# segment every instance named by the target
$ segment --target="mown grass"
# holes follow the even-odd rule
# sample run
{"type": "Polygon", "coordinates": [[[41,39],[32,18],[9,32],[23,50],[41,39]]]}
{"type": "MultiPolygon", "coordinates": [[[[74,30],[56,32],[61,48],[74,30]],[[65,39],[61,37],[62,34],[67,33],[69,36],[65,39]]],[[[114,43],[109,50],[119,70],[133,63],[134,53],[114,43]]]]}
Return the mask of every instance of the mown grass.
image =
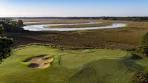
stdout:
{"type": "Polygon", "coordinates": [[[70,83],[132,83],[132,77],[135,71],[129,70],[127,66],[124,65],[126,64],[121,63],[120,60],[114,59],[105,59],[103,60],[95,61],[91,63],[86,66],[80,71],[76,74],[70,79],[70,83]]]}
{"type": "Polygon", "coordinates": [[[131,80],[130,78],[134,71],[128,71],[128,68],[119,60],[126,56],[127,56],[127,52],[119,50],[99,49],[92,49],[72,50],[60,50],[55,48],[47,47],[49,46],[33,45],[29,45],[27,46],[18,48],[13,51],[13,55],[9,58],[4,61],[0,66],[0,83],[85,83],[98,83],[98,81],[101,81],[101,83],[105,83],[105,79],[108,83],[118,83],[120,79],[121,83],[127,83],[131,80]],[[41,55],[43,54],[47,54],[52,56],[56,59],[55,60],[53,64],[50,68],[44,69],[33,69],[28,67],[23,61],[28,58],[35,56],[41,55]],[[83,72],[79,74],[80,71],[85,71],[83,72]],[[60,57],[57,56],[61,56],[61,59],[58,58],[60,57]],[[60,64],[58,60],[62,60],[60,62],[60,64]],[[88,70],[85,70],[88,66],[88,70]],[[94,76],[94,71],[95,73],[96,76],[94,76]],[[85,74],[81,76],[81,74],[85,74]],[[93,68],[91,69],[89,69],[89,68],[93,68]],[[89,77],[91,78],[86,78],[89,77]],[[97,82],[95,81],[98,80],[97,82]]]}
{"type": "Polygon", "coordinates": [[[133,83],[132,78],[135,72],[140,71],[148,71],[147,58],[146,58],[139,60],[135,60],[131,59],[129,53],[125,51],[120,50],[100,49],[89,49],[69,50],[62,50],[55,48],[53,48],[47,45],[40,45],[32,44],[30,45],[22,46],[13,50],[13,52],[12,56],[5,60],[4,61],[0,66],[0,83],[133,83]],[[22,62],[25,60],[29,58],[35,56],[42,55],[46,54],[54,57],[54,62],[51,67],[50,67],[46,69],[39,69],[29,68],[25,62],[22,62]]]}

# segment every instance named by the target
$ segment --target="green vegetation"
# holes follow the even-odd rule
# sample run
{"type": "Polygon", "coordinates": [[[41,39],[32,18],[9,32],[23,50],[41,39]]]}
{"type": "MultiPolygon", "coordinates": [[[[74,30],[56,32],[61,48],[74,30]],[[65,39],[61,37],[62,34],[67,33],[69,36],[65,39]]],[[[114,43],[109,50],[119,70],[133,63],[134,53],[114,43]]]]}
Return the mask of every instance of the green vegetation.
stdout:
{"type": "MultiPolygon", "coordinates": [[[[15,46],[24,45],[17,48],[13,50],[12,55],[3,62],[0,66],[0,83],[39,83],[144,83],[147,81],[148,63],[147,65],[148,57],[143,56],[143,54],[147,54],[147,48],[148,34],[144,34],[148,32],[147,26],[148,28],[148,22],[116,21],[111,21],[113,20],[107,21],[101,20],[101,22],[108,23],[114,23],[120,22],[125,23],[129,26],[123,28],[113,29],[107,29],[88,31],[61,32],[32,32],[18,33],[12,32],[7,34],[16,40],[15,46]],[[54,58],[54,61],[50,67],[46,69],[41,69],[27,67],[29,63],[23,61],[31,57],[39,56],[41,55],[48,55],[54,58]],[[141,46],[140,51],[136,49],[137,46],[141,46]],[[28,43],[42,43],[40,44],[34,44],[28,45],[28,43]],[[142,45],[141,44],[141,40],[143,36],[142,45]],[[45,43],[50,45],[44,45],[45,43]]],[[[87,23],[91,21],[100,22],[100,20],[86,20],[81,20],[58,20],[50,21],[50,23],[64,23],[71,24],[72,22],[77,23],[87,23]]],[[[93,26],[95,25],[79,25],[73,26],[69,25],[67,26],[74,27],[78,27],[93,26]]],[[[23,22],[19,21],[19,25],[21,26],[23,22]]],[[[15,26],[16,23],[11,23],[15,26]]],[[[58,26],[61,27],[68,27],[66,26],[58,26]]]]}
{"type": "Polygon", "coordinates": [[[0,19],[1,20],[0,23],[0,64],[4,58],[5,59],[11,55],[11,47],[13,43],[13,40],[9,38],[5,35],[8,35],[6,33],[10,31],[16,31],[16,29],[19,30],[18,27],[23,26],[23,22],[21,20],[17,21],[19,22],[11,21],[11,19],[5,19],[7,18],[3,19],[0,19]]]}
{"type": "MultiPolygon", "coordinates": [[[[0,83],[25,83],[65,83],[69,81],[71,82],[69,83],[73,83],[72,80],[77,81],[74,79],[78,79],[77,76],[79,77],[79,75],[77,75],[77,72],[82,71],[84,66],[84,70],[85,72],[85,67],[94,66],[92,67],[101,68],[99,69],[103,71],[96,71],[102,73],[106,72],[108,68],[109,69],[108,72],[110,72],[110,76],[119,77],[117,76],[121,74],[120,73],[124,74],[125,78],[125,79],[129,81],[129,77],[127,75],[127,78],[123,71],[127,71],[126,68],[126,67],[122,62],[120,66],[120,59],[127,55],[127,52],[125,52],[120,50],[116,50],[98,49],[93,49],[73,50],[62,50],[64,51],[55,48],[47,47],[49,46],[33,45],[27,45],[29,46],[20,47],[14,50],[13,52],[13,56],[9,57],[11,58],[6,59],[4,63],[0,65],[0,83]],[[22,62],[26,59],[30,57],[41,55],[43,54],[47,54],[51,56],[54,56],[55,59],[53,65],[50,67],[46,69],[37,69],[29,68],[26,63],[22,62]],[[61,55],[61,60],[60,65],[57,60],[59,60],[59,55],[61,55]],[[112,73],[113,71],[117,72],[116,75],[112,73]],[[121,71],[118,71],[118,69],[122,69],[121,71]],[[122,67],[122,65],[124,65],[123,69],[122,67]],[[107,59],[108,60],[103,60],[103,59],[107,59]],[[124,68],[125,66],[125,70],[124,68]]],[[[88,76],[87,73],[96,72],[90,70],[90,72],[86,72],[86,77],[88,76]]],[[[132,72],[128,71],[127,73],[131,75],[132,72]]],[[[112,79],[112,82],[115,82],[116,79],[112,79]]],[[[106,78],[107,81],[107,79],[109,80],[111,78],[106,78]]],[[[123,78],[119,78],[119,80],[121,79],[123,78]]],[[[100,77],[104,78],[101,76],[100,76],[100,77]]],[[[124,78],[123,80],[121,81],[124,81],[124,78]]],[[[86,80],[87,82],[87,77],[86,80]]],[[[78,82],[79,83],[82,81],[78,82]]]]}
{"type": "Polygon", "coordinates": [[[145,33],[141,39],[141,43],[138,47],[137,45],[137,48],[130,50],[132,53],[132,58],[136,59],[140,59],[144,58],[148,56],[148,33],[146,33],[146,35],[145,33]]]}
{"type": "Polygon", "coordinates": [[[0,38],[0,62],[2,62],[2,60],[10,56],[11,54],[10,55],[11,50],[11,46],[13,42],[12,39],[6,38],[0,38]]]}
{"type": "Polygon", "coordinates": [[[22,20],[18,20],[17,25],[19,27],[23,27],[24,25],[22,20]]]}
{"type": "Polygon", "coordinates": [[[23,31],[23,29],[21,28],[23,25],[23,21],[22,20],[18,20],[18,22],[13,20],[9,18],[3,18],[5,19],[0,19],[1,20],[0,23],[3,27],[4,29],[4,31],[8,32],[12,32],[23,31]]]}
{"type": "Polygon", "coordinates": [[[134,76],[133,78],[134,78],[133,82],[136,83],[148,83],[148,73],[144,74],[146,73],[141,72],[137,72],[134,76]]]}
{"type": "Polygon", "coordinates": [[[106,83],[133,83],[133,75],[138,71],[145,71],[148,67],[145,62],[147,60],[138,60],[130,59],[130,55],[128,55],[128,52],[119,50],[99,49],[90,49],[70,50],[62,50],[55,48],[49,47],[51,46],[35,45],[36,44],[32,45],[22,46],[18,48],[13,50],[13,56],[11,56],[3,62],[0,66],[0,83],[20,83],[21,80],[21,83],[99,83],[97,82],[106,83]],[[50,67],[46,69],[41,69],[29,68],[27,64],[29,63],[22,62],[25,60],[31,57],[35,56],[39,56],[40,55],[49,55],[54,57],[54,61],[51,67],[50,67]]]}
{"type": "Polygon", "coordinates": [[[2,60],[10,56],[11,48],[12,43],[13,43],[12,39],[7,38],[5,35],[5,33],[3,25],[0,24],[0,62],[1,64],[2,60]]]}
{"type": "Polygon", "coordinates": [[[148,54],[148,33],[146,33],[143,38],[142,40],[141,47],[140,47],[143,54],[147,56],[148,54]]]}
{"type": "MultiPolygon", "coordinates": [[[[132,79],[130,78],[134,75],[133,74],[135,71],[127,67],[130,67],[128,66],[127,66],[123,63],[119,61],[121,60],[115,59],[104,59],[106,60],[102,60],[91,62],[93,63],[88,64],[88,66],[87,66],[74,75],[70,80],[70,83],[132,83],[132,79]]],[[[139,70],[135,68],[133,68],[136,70],[139,70]]],[[[133,63],[132,65],[134,65],[133,63]]]]}
{"type": "Polygon", "coordinates": [[[132,52],[131,51],[132,57],[131,58],[135,60],[139,60],[135,62],[142,66],[144,70],[142,71],[138,71],[134,74],[132,80],[133,78],[133,83],[147,83],[148,81],[148,72],[147,74],[148,70],[147,63],[148,57],[147,59],[148,51],[148,33],[146,33],[142,38],[141,45],[137,48],[135,50],[131,50],[132,52]]]}

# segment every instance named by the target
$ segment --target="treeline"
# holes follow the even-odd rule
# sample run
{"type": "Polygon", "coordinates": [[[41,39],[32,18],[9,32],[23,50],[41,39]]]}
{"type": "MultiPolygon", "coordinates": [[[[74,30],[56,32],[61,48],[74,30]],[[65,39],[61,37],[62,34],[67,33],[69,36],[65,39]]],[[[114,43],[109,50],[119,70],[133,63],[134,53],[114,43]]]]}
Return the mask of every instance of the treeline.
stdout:
{"type": "Polygon", "coordinates": [[[21,20],[16,21],[10,18],[0,18],[0,62],[1,64],[2,60],[10,56],[11,54],[11,47],[13,43],[13,39],[12,38],[8,38],[6,35],[6,33],[11,32],[19,32],[24,30],[20,27],[23,27],[24,25],[23,26],[23,21],[21,20]]]}
{"type": "Polygon", "coordinates": [[[5,59],[11,55],[11,46],[13,43],[13,39],[9,38],[6,37],[5,28],[3,27],[10,24],[8,22],[8,24],[4,22],[1,21],[0,24],[0,64],[4,58],[5,59]]]}
{"type": "Polygon", "coordinates": [[[148,21],[148,17],[102,17],[99,19],[108,20],[116,20],[129,21],[148,21]]]}
{"type": "Polygon", "coordinates": [[[2,28],[2,30],[3,28],[5,32],[16,32],[23,31],[23,29],[21,27],[25,26],[23,25],[23,21],[21,20],[16,21],[11,18],[0,18],[0,24],[2,28]]]}
{"type": "Polygon", "coordinates": [[[109,20],[117,20],[130,21],[148,21],[148,17],[15,17],[16,20],[16,18],[19,19],[96,19],[109,20]]]}

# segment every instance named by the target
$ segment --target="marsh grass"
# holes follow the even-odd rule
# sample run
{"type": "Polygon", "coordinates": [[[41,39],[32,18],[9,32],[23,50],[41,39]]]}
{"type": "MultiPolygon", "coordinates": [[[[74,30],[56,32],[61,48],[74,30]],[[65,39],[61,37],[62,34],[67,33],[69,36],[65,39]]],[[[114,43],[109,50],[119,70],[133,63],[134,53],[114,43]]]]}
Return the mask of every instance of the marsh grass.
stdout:
{"type": "MultiPolygon", "coordinates": [[[[126,27],[115,29],[110,29],[92,30],[83,31],[65,32],[44,32],[29,32],[18,34],[20,35],[12,34],[10,32],[9,36],[14,38],[16,40],[15,45],[19,45],[31,43],[36,43],[51,44],[55,46],[59,46],[63,48],[70,48],[74,49],[81,48],[103,48],[120,49],[125,49],[123,50],[131,49],[136,47],[140,44],[141,38],[147,31],[148,33],[148,22],[139,22],[125,21],[121,21],[103,20],[87,20],[81,19],[83,20],[64,20],[66,21],[61,20],[57,20],[55,21],[62,22],[68,22],[68,21],[73,23],[73,21],[80,21],[85,23],[85,21],[91,21],[109,23],[126,23],[127,25],[126,27]]],[[[51,22],[53,22],[52,20],[51,22]]]]}

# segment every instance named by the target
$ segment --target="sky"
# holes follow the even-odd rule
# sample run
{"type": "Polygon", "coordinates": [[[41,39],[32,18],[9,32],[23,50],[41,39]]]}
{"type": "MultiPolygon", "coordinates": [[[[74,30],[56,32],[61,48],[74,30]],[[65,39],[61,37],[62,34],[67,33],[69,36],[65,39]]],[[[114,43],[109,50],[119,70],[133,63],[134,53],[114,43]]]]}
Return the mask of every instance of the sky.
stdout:
{"type": "Polygon", "coordinates": [[[91,17],[96,16],[148,16],[148,0],[0,0],[0,17],[85,17],[87,16],[91,17]]]}

